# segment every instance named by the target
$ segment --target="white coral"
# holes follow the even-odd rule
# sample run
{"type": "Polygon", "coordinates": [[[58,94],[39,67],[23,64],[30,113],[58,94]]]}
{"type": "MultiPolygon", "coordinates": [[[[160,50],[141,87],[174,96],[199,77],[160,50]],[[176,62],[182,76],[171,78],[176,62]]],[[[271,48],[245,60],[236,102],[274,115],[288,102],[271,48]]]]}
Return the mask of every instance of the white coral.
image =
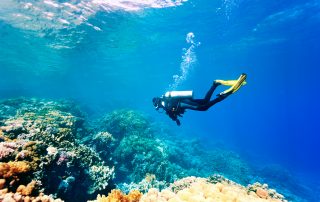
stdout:
{"type": "Polygon", "coordinates": [[[0,160],[1,160],[6,157],[10,155],[15,152],[15,149],[19,146],[17,145],[13,142],[1,142],[0,145],[0,160]]]}
{"type": "Polygon", "coordinates": [[[54,147],[50,146],[46,149],[47,151],[49,156],[54,156],[58,153],[58,149],[54,147]]]}
{"type": "Polygon", "coordinates": [[[89,187],[88,193],[92,194],[93,193],[98,190],[102,190],[106,188],[110,179],[114,178],[114,167],[111,168],[106,166],[99,165],[99,166],[94,165],[90,167],[89,171],[89,175],[91,179],[94,183],[89,187]]]}

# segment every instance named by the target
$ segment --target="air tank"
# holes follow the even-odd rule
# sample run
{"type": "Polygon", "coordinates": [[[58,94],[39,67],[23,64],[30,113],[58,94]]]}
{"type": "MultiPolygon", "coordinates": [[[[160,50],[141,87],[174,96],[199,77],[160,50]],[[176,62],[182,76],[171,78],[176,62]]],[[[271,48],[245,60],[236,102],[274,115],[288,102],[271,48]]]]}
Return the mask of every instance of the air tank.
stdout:
{"type": "Polygon", "coordinates": [[[193,91],[168,91],[170,92],[166,92],[164,97],[169,98],[193,98],[193,91]]]}

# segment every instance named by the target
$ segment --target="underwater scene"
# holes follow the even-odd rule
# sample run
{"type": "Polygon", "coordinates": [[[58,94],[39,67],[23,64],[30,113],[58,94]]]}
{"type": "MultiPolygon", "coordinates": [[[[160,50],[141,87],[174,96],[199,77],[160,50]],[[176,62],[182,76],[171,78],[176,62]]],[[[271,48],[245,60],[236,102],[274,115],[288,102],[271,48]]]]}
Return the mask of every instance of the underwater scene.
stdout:
{"type": "Polygon", "coordinates": [[[267,1],[247,0],[0,0],[0,202],[94,202],[264,202],[320,202],[320,102],[318,78],[320,74],[320,0],[271,0],[267,1]]]}

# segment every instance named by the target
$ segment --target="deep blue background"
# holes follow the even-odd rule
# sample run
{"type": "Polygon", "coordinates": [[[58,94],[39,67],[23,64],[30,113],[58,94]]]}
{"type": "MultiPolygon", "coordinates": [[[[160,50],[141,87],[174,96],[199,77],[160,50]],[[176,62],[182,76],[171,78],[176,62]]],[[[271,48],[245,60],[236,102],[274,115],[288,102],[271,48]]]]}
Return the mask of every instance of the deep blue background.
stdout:
{"type": "MultiPolygon", "coordinates": [[[[243,72],[248,74],[248,84],[226,100],[218,104],[206,112],[187,112],[182,120],[182,126],[177,130],[193,137],[200,137],[208,146],[219,142],[251,159],[257,165],[276,163],[313,180],[319,180],[320,160],[320,138],[319,95],[320,56],[320,1],[258,1],[254,0],[232,1],[192,0],[179,7],[159,9],[148,9],[135,13],[120,12],[110,13],[100,12],[88,20],[102,28],[100,33],[81,24],[75,29],[84,33],[81,42],[68,49],[54,49],[48,45],[54,40],[54,36],[40,38],[36,34],[19,29],[4,21],[0,21],[0,98],[9,98],[19,96],[30,96],[75,99],[93,113],[98,113],[124,107],[139,109],[147,113],[156,121],[163,121],[176,129],[175,124],[164,115],[154,111],[151,101],[152,97],[159,96],[167,90],[174,74],[178,74],[183,53],[182,49],[189,47],[185,40],[187,32],[195,33],[195,40],[202,44],[194,50],[198,60],[190,71],[187,79],[177,90],[194,90],[197,98],[203,96],[209,88],[214,79],[235,79],[243,72]]],[[[77,40],[77,35],[72,35],[71,40],[77,40]]]]}

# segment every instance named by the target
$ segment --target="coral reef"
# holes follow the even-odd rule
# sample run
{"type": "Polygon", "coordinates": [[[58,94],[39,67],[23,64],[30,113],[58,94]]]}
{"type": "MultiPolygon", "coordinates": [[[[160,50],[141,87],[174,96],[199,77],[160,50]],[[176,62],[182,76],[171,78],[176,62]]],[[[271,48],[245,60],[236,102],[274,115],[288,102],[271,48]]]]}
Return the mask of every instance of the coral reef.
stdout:
{"type": "MultiPolygon", "coordinates": [[[[195,149],[198,145],[190,146],[195,142],[191,142],[188,146],[189,152],[183,149],[179,149],[178,145],[185,141],[173,142],[177,139],[172,140],[163,138],[165,135],[162,136],[158,135],[159,131],[155,128],[145,116],[139,112],[131,110],[116,110],[106,115],[100,120],[95,122],[95,131],[108,131],[109,134],[112,134],[112,143],[107,139],[105,146],[103,146],[102,140],[96,147],[98,153],[103,152],[103,148],[109,148],[111,156],[117,168],[115,171],[116,173],[115,183],[128,182],[132,182],[136,183],[142,181],[147,173],[151,173],[155,175],[158,181],[172,182],[177,179],[190,175],[201,175],[199,171],[202,166],[200,161],[193,160],[195,149]]],[[[86,142],[92,142],[95,140],[86,140],[86,142]]],[[[93,135],[95,138],[97,135],[93,135]]]]}
{"type": "MultiPolygon", "coordinates": [[[[33,194],[35,191],[37,185],[37,181],[32,181],[28,184],[26,186],[21,184],[22,185],[19,185],[15,192],[10,192],[9,193],[8,188],[4,188],[6,185],[6,179],[0,179],[0,201],[7,202],[23,202],[21,201],[29,202],[33,201],[54,202],[64,202],[60,199],[54,199],[52,196],[43,194],[44,193],[40,193],[37,195],[33,194]]],[[[9,184],[12,186],[11,181],[9,184]]]]}
{"type": "Polygon", "coordinates": [[[114,145],[116,141],[112,134],[106,131],[99,131],[99,129],[93,129],[91,133],[93,133],[92,134],[84,136],[81,140],[81,143],[88,146],[98,153],[101,158],[105,161],[111,164],[113,163],[112,158],[112,153],[114,145]]]}
{"type": "MultiPolygon", "coordinates": [[[[38,182],[36,190],[40,190],[68,201],[78,200],[79,201],[85,201],[91,194],[106,189],[114,175],[114,170],[112,166],[103,161],[99,155],[95,150],[88,146],[81,144],[80,137],[87,132],[84,125],[84,116],[77,106],[72,103],[63,101],[56,102],[42,99],[29,99],[22,98],[6,100],[0,102],[0,158],[2,163],[0,163],[0,178],[8,178],[11,182],[4,185],[8,192],[15,193],[17,188],[20,187],[19,191],[27,189],[29,184],[34,180],[38,182]]],[[[36,191],[33,196],[37,195],[36,191]]]]}
{"type": "Polygon", "coordinates": [[[253,172],[252,168],[242,159],[241,159],[239,155],[234,152],[219,148],[215,148],[207,153],[203,161],[206,167],[210,169],[211,173],[214,173],[221,174],[241,184],[246,184],[250,183],[251,179],[251,176],[253,172]]]}
{"type": "Polygon", "coordinates": [[[121,192],[120,190],[114,189],[109,193],[107,197],[103,195],[102,196],[98,195],[97,200],[90,202],[139,202],[142,195],[143,194],[136,190],[131,191],[128,195],[127,193],[127,195],[121,192]]]}
{"type": "Polygon", "coordinates": [[[114,172],[114,168],[110,168],[105,166],[98,166],[94,165],[89,168],[89,175],[94,183],[93,186],[90,186],[88,191],[89,193],[93,193],[97,190],[101,190],[105,189],[108,185],[109,182],[107,181],[112,178],[113,178],[114,172]]]}
{"type": "Polygon", "coordinates": [[[171,202],[196,202],[208,202],[213,201],[217,202],[230,201],[238,201],[255,202],[264,201],[277,202],[286,201],[283,196],[277,193],[273,190],[269,190],[266,188],[260,190],[264,190],[262,191],[253,190],[251,185],[249,189],[229,180],[225,180],[222,176],[215,179],[215,183],[205,178],[189,177],[182,179],[175,182],[168,188],[161,191],[153,188],[141,197],[140,202],[155,202],[153,201],[164,202],[166,201],[171,202]],[[265,194],[260,194],[263,192],[265,194]]]}
{"type": "Polygon", "coordinates": [[[34,201],[45,202],[64,202],[60,199],[55,199],[51,196],[46,195],[42,193],[41,193],[37,196],[24,196],[18,193],[11,193],[1,192],[0,190],[0,201],[7,202],[19,202],[23,201],[28,202],[34,201]]]}
{"type": "Polygon", "coordinates": [[[115,170],[116,174],[115,182],[119,183],[124,182],[132,182],[136,183],[142,181],[147,173],[153,173],[159,181],[172,182],[180,178],[193,175],[207,177],[213,173],[217,173],[225,175],[237,182],[245,184],[250,183],[251,168],[236,153],[217,148],[206,151],[198,140],[192,140],[188,139],[184,136],[180,136],[176,134],[172,134],[168,131],[164,131],[161,127],[154,126],[144,115],[139,112],[131,110],[116,110],[106,115],[101,119],[95,123],[96,130],[108,131],[108,134],[112,134],[112,138],[108,138],[105,145],[102,140],[97,145],[97,152],[103,152],[104,150],[98,148],[108,148],[113,159],[118,169],[115,170]],[[109,139],[112,139],[112,147],[111,145],[109,139]]]}
{"type": "Polygon", "coordinates": [[[320,195],[314,193],[318,192],[313,188],[304,186],[302,182],[296,179],[290,171],[279,165],[272,164],[262,167],[264,168],[258,168],[255,170],[256,180],[262,182],[268,183],[270,186],[274,187],[282,192],[286,197],[290,201],[320,201],[320,195]]]}
{"type": "Polygon", "coordinates": [[[150,134],[151,126],[150,128],[150,123],[146,117],[142,113],[132,110],[128,110],[122,109],[124,110],[116,110],[104,116],[101,121],[104,125],[99,128],[103,128],[115,136],[115,138],[122,139],[122,137],[130,133],[137,134],[135,135],[140,135],[144,134],[144,136],[150,134]]]}
{"type": "Polygon", "coordinates": [[[165,181],[161,181],[157,180],[155,175],[153,174],[147,173],[144,179],[141,181],[137,183],[133,182],[128,183],[130,184],[124,183],[118,184],[117,187],[119,189],[125,193],[130,193],[131,190],[137,190],[141,192],[142,193],[146,193],[149,189],[154,188],[161,190],[167,187],[169,183],[168,183],[165,181]]]}
{"type": "MultiPolygon", "coordinates": [[[[21,98],[0,101],[0,201],[84,201],[94,198],[98,195],[97,201],[125,202],[148,201],[221,201],[225,200],[236,201],[285,201],[284,197],[266,185],[257,183],[243,187],[253,181],[253,175],[257,175],[249,165],[235,153],[218,147],[208,150],[202,146],[200,140],[190,140],[188,136],[176,134],[152,123],[146,116],[139,112],[132,110],[116,110],[107,114],[100,119],[87,121],[86,116],[74,103],[63,101],[54,101],[42,99],[32,99],[21,98]],[[213,174],[222,174],[209,177],[213,174]]],[[[265,175],[269,177],[273,173],[265,171],[265,175]]],[[[286,187],[280,183],[281,187],[286,187]]]]}
{"type": "Polygon", "coordinates": [[[231,201],[238,202],[242,201],[251,202],[286,202],[283,196],[279,194],[274,190],[268,189],[267,185],[262,185],[258,183],[245,187],[227,179],[219,175],[214,175],[209,178],[187,177],[174,182],[168,188],[161,190],[154,188],[149,188],[144,195],[136,190],[132,191],[127,195],[116,189],[112,190],[107,197],[98,195],[97,200],[91,202],[157,202],[198,202],[218,202],[231,201]]]}
{"type": "Polygon", "coordinates": [[[23,161],[11,162],[11,161],[7,163],[0,163],[0,177],[3,178],[17,178],[18,175],[21,175],[26,173],[30,171],[30,166],[28,162],[23,161]]]}

